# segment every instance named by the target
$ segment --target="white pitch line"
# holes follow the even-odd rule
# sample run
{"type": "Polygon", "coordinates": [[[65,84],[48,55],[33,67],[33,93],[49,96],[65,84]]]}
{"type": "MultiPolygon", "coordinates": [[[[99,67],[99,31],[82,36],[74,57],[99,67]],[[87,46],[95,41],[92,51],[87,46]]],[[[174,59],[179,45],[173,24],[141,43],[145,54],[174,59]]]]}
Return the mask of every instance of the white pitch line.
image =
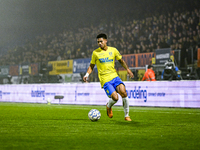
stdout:
{"type": "MultiPolygon", "coordinates": [[[[195,113],[184,113],[180,112],[182,113],[176,112],[165,111],[163,112],[151,112],[154,113],[166,113],[167,115],[167,113],[182,114],[199,115],[200,115],[200,113],[199,112],[195,113]]],[[[81,106],[79,107],[67,107],[67,109],[81,109],[86,110],[91,109],[89,107],[91,106],[85,107],[86,106],[81,106]]],[[[132,112],[139,112],[150,113],[148,112],[153,110],[149,109],[145,111],[139,110],[138,108],[136,109],[129,109],[134,111],[132,112]]],[[[115,107],[114,106],[113,111],[123,111],[123,107],[119,108],[121,107],[115,107]]],[[[102,108],[98,108],[98,110],[104,111],[106,109],[102,108]]],[[[62,106],[56,106],[58,107],[63,108],[62,106]]],[[[94,108],[95,110],[95,106],[93,106],[94,108]]],[[[57,105],[53,105],[55,106],[57,105]]]]}

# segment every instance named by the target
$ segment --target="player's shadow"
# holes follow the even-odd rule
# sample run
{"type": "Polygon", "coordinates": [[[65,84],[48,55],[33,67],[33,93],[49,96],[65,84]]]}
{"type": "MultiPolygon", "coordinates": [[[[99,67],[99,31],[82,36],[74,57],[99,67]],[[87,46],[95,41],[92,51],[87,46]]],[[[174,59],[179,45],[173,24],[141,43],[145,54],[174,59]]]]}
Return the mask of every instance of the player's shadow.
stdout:
{"type": "Polygon", "coordinates": [[[151,123],[146,124],[145,122],[145,124],[141,122],[133,121],[124,121],[110,120],[116,124],[124,126],[128,126],[139,127],[146,127],[151,126],[151,123]]]}
{"type": "Polygon", "coordinates": [[[84,121],[88,121],[88,119],[65,119],[68,120],[73,120],[82,121],[80,120],[84,121]]]}
{"type": "Polygon", "coordinates": [[[59,118],[52,118],[50,119],[36,119],[39,120],[53,120],[57,121],[61,120],[70,121],[88,121],[88,119],[73,119],[59,118]]]}

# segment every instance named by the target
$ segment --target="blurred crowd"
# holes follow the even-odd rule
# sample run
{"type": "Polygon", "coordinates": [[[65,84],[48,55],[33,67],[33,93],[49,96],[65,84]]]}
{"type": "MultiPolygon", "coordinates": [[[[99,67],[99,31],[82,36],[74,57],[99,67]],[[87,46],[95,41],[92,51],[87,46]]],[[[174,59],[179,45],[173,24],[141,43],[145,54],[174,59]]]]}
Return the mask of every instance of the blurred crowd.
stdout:
{"type": "MultiPolygon", "coordinates": [[[[116,18],[111,19],[102,21],[98,26],[91,25],[87,27],[77,28],[76,31],[72,30],[65,30],[61,33],[51,33],[48,35],[38,36],[32,41],[28,41],[22,46],[17,46],[14,48],[9,50],[5,56],[1,56],[0,65],[8,65],[15,64],[32,63],[52,61],[61,60],[76,59],[81,58],[87,58],[91,57],[92,51],[97,48],[96,36],[100,33],[106,33],[108,36],[108,45],[115,47],[119,50],[121,54],[132,54],[153,52],[157,49],[162,48],[170,48],[174,50],[180,49],[183,56],[186,56],[188,51],[193,48],[194,54],[200,45],[200,9],[195,9],[190,11],[180,11],[168,12],[164,14],[154,15],[147,17],[143,19],[135,19],[130,16],[125,17],[120,19],[116,18]]],[[[194,59],[196,59],[196,55],[194,55],[194,59]]]]}

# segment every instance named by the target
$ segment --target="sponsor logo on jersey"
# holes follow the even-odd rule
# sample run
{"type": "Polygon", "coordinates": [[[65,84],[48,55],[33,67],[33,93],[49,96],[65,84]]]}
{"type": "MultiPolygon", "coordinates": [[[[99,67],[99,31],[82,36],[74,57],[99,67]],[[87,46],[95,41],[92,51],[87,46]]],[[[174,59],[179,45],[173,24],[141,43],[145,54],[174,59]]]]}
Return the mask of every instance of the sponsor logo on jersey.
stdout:
{"type": "Polygon", "coordinates": [[[105,57],[107,58],[103,58],[99,59],[100,63],[102,63],[113,62],[113,59],[109,59],[109,57],[105,57]]]}

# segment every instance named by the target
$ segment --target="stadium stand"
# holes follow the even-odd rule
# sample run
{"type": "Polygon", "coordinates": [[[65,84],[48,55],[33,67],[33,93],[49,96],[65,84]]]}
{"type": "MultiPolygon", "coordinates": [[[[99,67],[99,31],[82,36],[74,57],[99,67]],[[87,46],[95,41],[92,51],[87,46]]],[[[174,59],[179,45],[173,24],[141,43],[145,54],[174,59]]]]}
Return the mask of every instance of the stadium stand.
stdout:
{"type": "MultiPolygon", "coordinates": [[[[37,36],[34,41],[27,41],[27,43],[22,46],[17,46],[13,49],[10,49],[6,55],[1,56],[0,65],[9,65],[25,63],[48,62],[48,61],[63,60],[79,58],[89,58],[91,55],[93,50],[97,48],[95,38],[98,33],[103,32],[107,33],[109,37],[109,45],[113,46],[118,48],[121,54],[128,54],[152,52],[159,48],[165,48],[169,47],[173,50],[181,49],[181,55],[184,60],[181,60],[182,64],[185,59],[187,59],[187,63],[191,63],[191,53],[197,53],[197,50],[200,45],[200,9],[183,10],[177,9],[173,9],[172,11],[166,10],[161,14],[151,14],[147,17],[143,19],[135,19],[129,15],[125,17],[120,19],[116,17],[110,20],[108,19],[103,22],[98,26],[94,26],[92,25],[87,27],[79,28],[75,31],[65,30],[61,33],[57,34],[54,33],[49,35],[37,36]]],[[[196,55],[193,55],[193,59],[197,61],[196,55]]]]}

